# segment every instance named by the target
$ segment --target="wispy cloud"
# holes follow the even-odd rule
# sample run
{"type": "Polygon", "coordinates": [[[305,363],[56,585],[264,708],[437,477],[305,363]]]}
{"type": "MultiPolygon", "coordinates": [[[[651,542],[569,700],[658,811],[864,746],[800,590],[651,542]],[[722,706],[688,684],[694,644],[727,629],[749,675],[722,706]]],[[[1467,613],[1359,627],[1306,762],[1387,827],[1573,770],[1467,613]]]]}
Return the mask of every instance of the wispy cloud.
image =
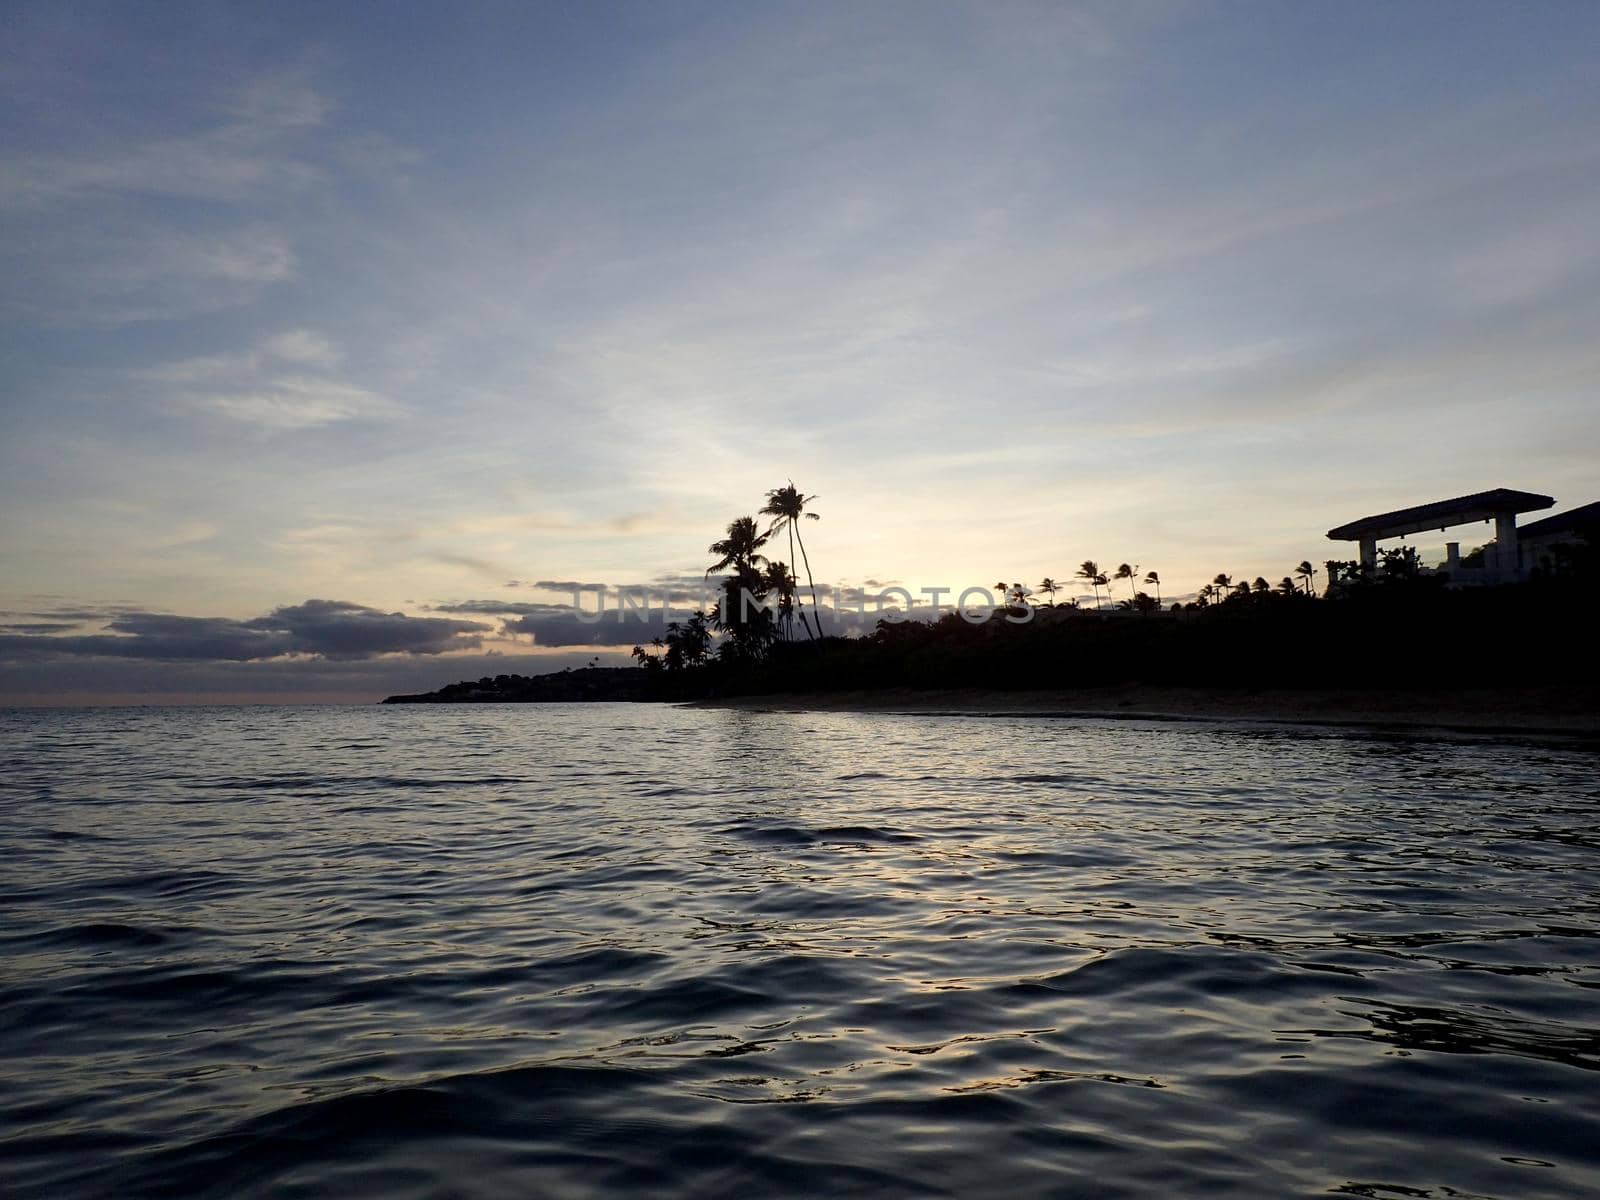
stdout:
{"type": "Polygon", "coordinates": [[[239,201],[259,197],[263,192],[300,191],[322,180],[324,172],[310,160],[301,137],[324,122],[329,106],[326,99],[295,73],[274,72],[258,77],[217,98],[212,120],[196,132],[178,136],[158,134],[130,141],[107,128],[83,125],[69,145],[8,155],[0,167],[0,209],[27,210],[106,198],[146,195],[213,201],[239,201]]]}
{"type": "Polygon", "coordinates": [[[344,421],[389,419],[401,414],[401,407],[375,392],[344,381],[334,373],[342,357],[328,338],[301,328],[271,335],[244,353],[186,359],[165,364],[137,373],[145,380],[161,386],[164,401],[177,410],[202,413],[278,431],[300,430],[344,421]]]}
{"type": "MultiPolygon", "coordinates": [[[[0,162],[0,207],[12,230],[1,263],[30,286],[0,286],[0,306],[9,313],[47,324],[112,326],[212,313],[253,303],[269,288],[297,279],[301,259],[293,213],[353,177],[394,177],[408,155],[376,133],[346,136],[328,125],[332,104],[301,67],[264,69],[234,87],[200,92],[195,116],[182,131],[137,123],[137,110],[110,120],[105,113],[66,110],[52,116],[55,136],[46,144],[20,144],[0,162]]],[[[173,87],[197,86],[182,74],[173,87]]]]}
{"type": "Polygon", "coordinates": [[[227,392],[194,393],[183,397],[178,402],[196,410],[274,430],[299,430],[343,421],[383,419],[394,416],[399,411],[396,406],[370,391],[334,381],[293,376],[279,378],[265,389],[227,392]]]}

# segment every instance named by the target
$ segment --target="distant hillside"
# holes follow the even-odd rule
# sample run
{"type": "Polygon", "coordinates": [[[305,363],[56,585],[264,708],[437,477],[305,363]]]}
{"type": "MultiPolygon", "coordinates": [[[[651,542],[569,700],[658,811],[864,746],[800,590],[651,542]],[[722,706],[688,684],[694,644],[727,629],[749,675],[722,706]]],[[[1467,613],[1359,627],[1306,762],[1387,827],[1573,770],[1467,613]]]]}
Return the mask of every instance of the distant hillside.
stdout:
{"type": "Polygon", "coordinates": [[[580,702],[591,701],[627,701],[647,699],[647,677],[643,668],[604,668],[593,667],[535,676],[503,675],[453,683],[430,693],[390,696],[382,702],[388,704],[580,702]]]}

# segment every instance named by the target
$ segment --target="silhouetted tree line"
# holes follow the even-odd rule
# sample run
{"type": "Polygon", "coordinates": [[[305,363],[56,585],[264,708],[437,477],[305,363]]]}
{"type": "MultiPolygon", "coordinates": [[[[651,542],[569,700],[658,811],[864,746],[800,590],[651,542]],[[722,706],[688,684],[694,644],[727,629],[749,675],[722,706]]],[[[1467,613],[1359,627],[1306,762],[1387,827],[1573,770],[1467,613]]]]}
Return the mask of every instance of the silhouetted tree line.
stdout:
{"type": "Polygon", "coordinates": [[[1268,590],[1206,606],[1137,619],[1084,612],[1065,620],[1016,625],[997,620],[974,626],[953,612],[931,623],[880,623],[871,637],[828,640],[814,653],[781,646],[760,666],[740,673],[710,669],[661,692],[678,696],[900,688],[1075,689],[1128,683],[1239,688],[1430,687],[1592,682],[1600,662],[1600,641],[1588,592],[1567,581],[1546,580],[1518,587],[1449,591],[1432,582],[1413,587],[1374,584],[1323,600],[1268,590]]]}
{"type": "MultiPolygon", "coordinates": [[[[1326,588],[1316,592],[1317,569],[1305,560],[1274,586],[1263,577],[1243,582],[1221,572],[1190,601],[1162,608],[1159,599],[1138,590],[1138,567],[1123,563],[1111,573],[1086,560],[1076,575],[1094,590],[1095,608],[1053,602],[1062,585],[1047,576],[1036,589],[1001,583],[997,618],[1035,609],[1027,623],[993,619],[974,624],[953,611],[933,622],[881,620],[869,637],[828,636],[814,584],[807,604],[787,563],[763,556],[773,537],[786,536],[811,575],[799,528],[811,500],[792,485],[769,492],[761,517],[739,517],[711,547],[711,573],[724,572],[718,604],[672,625],[650,648],[633,648],[641,668],[591,668],[548,676],[487,678],[396,701],[687,699],[783,692],[824,692],[899,688],[1072,689],[1132,683],[1238,688],[1429,687],[1593,682],[1600,659],[1593,598],[1600,583],[1600,529],[1548,551],[1527,584],[1449,590],[1447,574],[1424,571],[1414,549],[1385,551],[1374,569],[1338,559],[1324,563],[1326,588]],[[1125,581],[1128,595],[1102,609],[1099,590],[1125,581]]],[[[1159,593],[1160,577],[1152,570],[1142,578],[1159,593]]]]}
{"type": "MultiPolygon", "coordinates": [[[[1318,568],[1304,560],[1274,585],[1262,576],[1246,581],[1221,572],[1190,601],[1163,609],[1159,600],[1137,589],[1140,568],[1126,563],[1109,572],[1086,560],[1076,575],[1094,590],[1095,608],[1053,603],[1061,585],[1048,575],[1039,585],[1036,619],[1023,624],[994,619],[975,625],[952,611],[933,623],[883,620],[868,638],[769,639],[759,654],[704,653],[677,666],[662,659],[650,682],[650,694],[663,698],[900,688],[1071,689],[1130,683],[1217,687],[1429,687],[1591,682],[1600,663],[1600,635],[1590,611],[1599,577],[1599,532],[1562,549],[1526,585],[1450,590],[1446,573],[1424,571],[1414,548],[1386,550],[1373,570],[1339,559],[1322,564],[1327,587],[1317,592],[1318,568]],[[1112,609],[1101,608],[1100,588],[1128,587],[1112,609]]],[[[1034,603],[1035,589],[1001,582],[1002,615],[1034,603]]],[[[1152,570],[1142,580],[1158,590],[1160,576],[1152,570]]],[[[712,624],[727,627],[719,613],[712,624]]]]}

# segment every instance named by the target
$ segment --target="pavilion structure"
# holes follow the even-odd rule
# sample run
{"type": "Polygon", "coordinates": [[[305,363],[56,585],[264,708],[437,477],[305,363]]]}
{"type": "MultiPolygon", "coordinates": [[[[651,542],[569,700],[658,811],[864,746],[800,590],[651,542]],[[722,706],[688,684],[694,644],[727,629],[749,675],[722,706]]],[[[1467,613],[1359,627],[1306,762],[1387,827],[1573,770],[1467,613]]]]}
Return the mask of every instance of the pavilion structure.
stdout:
{"type": "Polygon", "coordinates": [[[1494,521],[1496,539],[1486,554],[1481,572],[1461,568],[1459,543],[1448,542],[1446,567],[1454,580],[1467,581],[1462,575],[1472,575],[1480,582],[1508,582],[1522,577],[1516,520],[1518,514],[1551,508],[1555,503],[1553,497],[1503,488],[1496,489],[1366,517],[1327,531],[1330,540],[1358,542],[1361,567],[1369,572],[1376,567],[1378,541],[1478,522],[1494,521]]]}

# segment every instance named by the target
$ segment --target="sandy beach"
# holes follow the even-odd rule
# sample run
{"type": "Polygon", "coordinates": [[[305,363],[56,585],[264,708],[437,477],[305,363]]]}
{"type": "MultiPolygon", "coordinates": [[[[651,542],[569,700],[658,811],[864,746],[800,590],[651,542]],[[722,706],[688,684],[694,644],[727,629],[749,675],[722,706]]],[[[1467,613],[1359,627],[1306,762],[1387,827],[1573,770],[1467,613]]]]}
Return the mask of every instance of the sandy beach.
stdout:
{"type": "Polygon", "coordinates": [[[695,702],[701,706],[757,711],[857,711],[1081,718],[1186,720],[1432,728],[1487,732],[1544,732],[1600,736],[1600,688],[1568,686],[1521,688],[1430,690],[1207,689],[1131,685],[1071,691],[911,690],[858,691],[821,694],[776,694],[695,702]]]}

